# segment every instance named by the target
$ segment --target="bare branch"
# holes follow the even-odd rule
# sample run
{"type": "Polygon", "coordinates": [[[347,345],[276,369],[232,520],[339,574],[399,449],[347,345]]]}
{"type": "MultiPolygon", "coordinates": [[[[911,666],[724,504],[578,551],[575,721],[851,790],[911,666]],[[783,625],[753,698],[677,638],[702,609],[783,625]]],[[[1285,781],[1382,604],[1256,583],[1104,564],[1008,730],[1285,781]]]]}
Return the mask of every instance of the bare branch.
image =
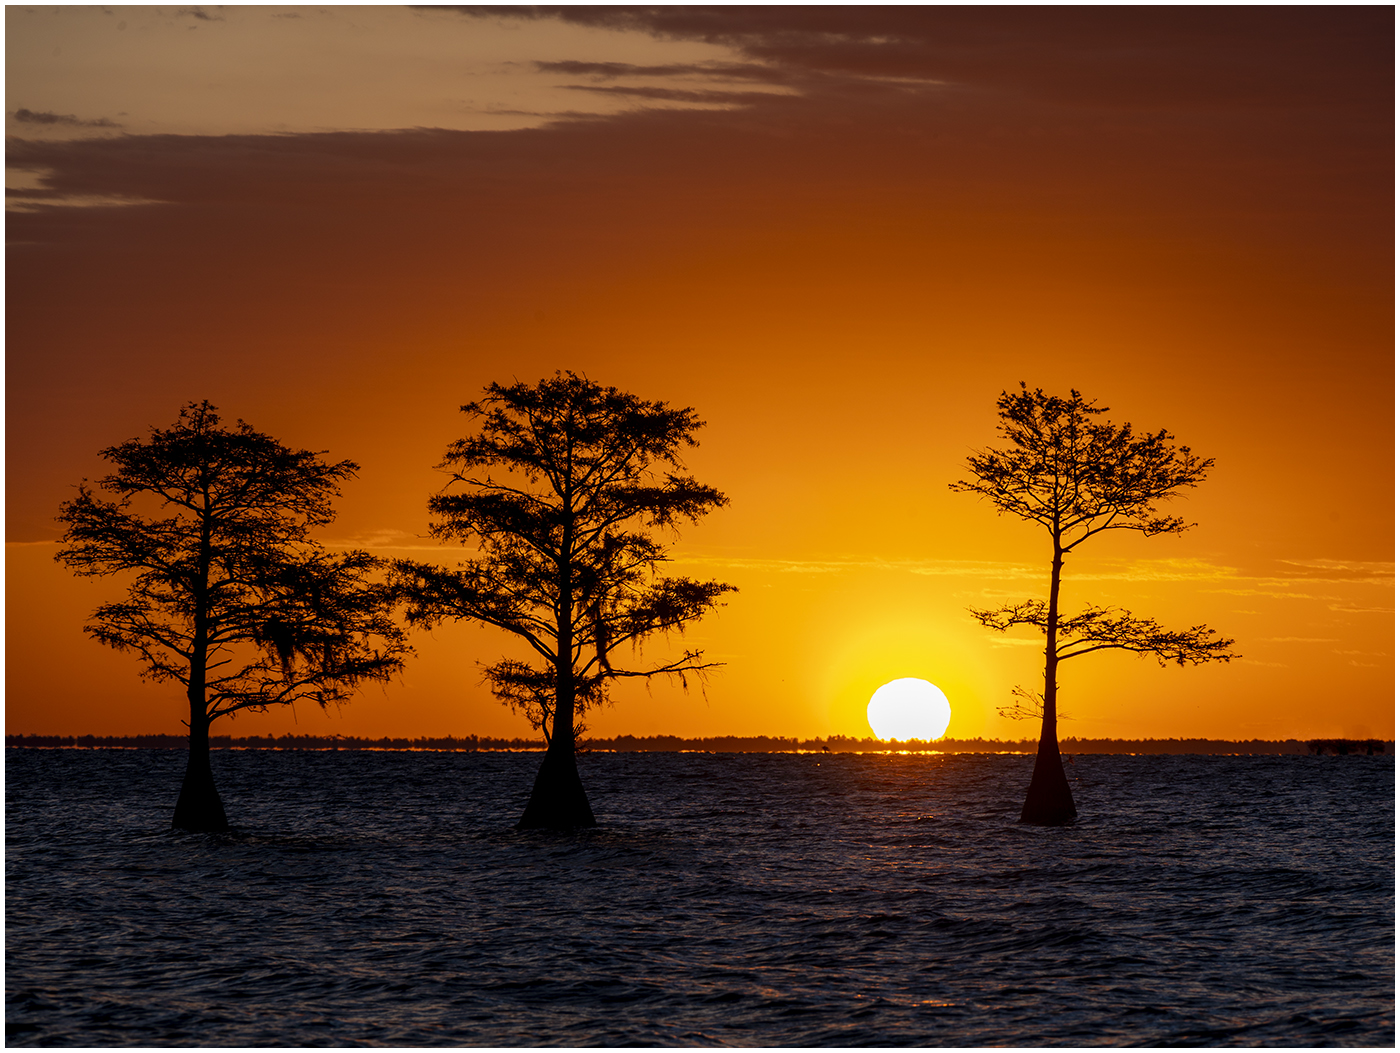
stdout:
{"type": "MultiPolygon", "coordinates": [[[[1011,691],[1013,701],[1008,704],[997,706],[998,715],[1008,719],[1019,720],[1029,719],[1038,721],[1044,719],[1045,707],[1044,694],[1034,693],[1017,684],[1011,691]]],[[[1070,719],[1063,711],[1058,710],[1058,719],[1070,719]]]]}

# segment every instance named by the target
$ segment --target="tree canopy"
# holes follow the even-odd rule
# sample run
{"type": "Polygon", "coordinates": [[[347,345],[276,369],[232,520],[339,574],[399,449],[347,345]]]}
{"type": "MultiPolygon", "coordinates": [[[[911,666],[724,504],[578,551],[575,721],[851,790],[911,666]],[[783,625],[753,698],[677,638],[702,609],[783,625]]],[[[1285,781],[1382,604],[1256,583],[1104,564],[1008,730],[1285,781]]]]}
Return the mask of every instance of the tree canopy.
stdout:
{"type": "MultiPolygon", "coordinates": [[[[401,627],[393,620],[390,586],[373,578],[383,563],[362,551],[329,552],[309,532],[333,520],[332,500],[358,467],[349,461],[326,463],[313,451],[291,449],[240,421],[234,429],[222,428],[216,408],[206,401],[185,405],[175,426],[101,451],[115,470],[92,486],[85,481],[57,517],[67,527],[56,559],[80,576],[130,575],[125,599],[98,606],[84,631],[99,642],[140,656],[144,679],[182,683],[191,707],[191,766],[207,768],[208,724],[221,716],[309,700],[321,706],[346,700],[362,682],[386,680],[401,668],[407,651],[401,627]]],[[[186,789],[204,802],[177,811],[177,825],[221,828],[225,819],[211,782],[196,791],[187,776],[186,789]]]]}
{"type": "Polygon", "coordinates": [[[486,668],[486,677],[498,699],[525,715],[549,743],[543,779],[553,756],[567,769],[552,790],[536,789],[538,824],[527,807],[525,825],[584,825],[592,819],[574,773],[573,753],[582,713],[607,701],[610,681],[671,675],[682,681],[715,667],[695,648],[649,663],[641,660],[645,641],[677,632],[715,608],[732,585],[659,573],[668,556],[658,534],[674,531],[728,502],[721,492],[682,473],[681,453],[697,444],[698,419],[694,410],[641,399],[569,372],[535,384],[489,385],[482,399],[462,406],[475,431],[450,445],[440,467],[451,476],[444,490],[429,499],[433,537],[472,546],[477,554],[453,570],[408,561],[397,563],[397,578],[410,624],[432,626],[445,620],[470,619],[501,628],[526,642],[536,659],[503,659],[486,668]],[[550,795],[576,803],[556,808],[547,801],[550,795]]]}
{"type": "Polygon", "coordinates": [[[1018,392],[1003,392],[997,402],[1000,433],[1011,443],[1007,448],[983,450],[967,458],[972,479],[950,483],[954,491],[975,493],[992,501],[998,511],[1042,524],[1065,553],[1104,530],[1133,530],[1148,536],[1186,531],[1190,526],[1182,517],[1162,514],[1158,505],[1201,483],[1215,461],[1198,457],[1186,446],[1176,447],[1166,430],[1135,436],[1130,423],[1116,425],[1095,419],[1106,411],[1071,388],[1069,399],[1028,390],[1023,382],[1018,392]]]}

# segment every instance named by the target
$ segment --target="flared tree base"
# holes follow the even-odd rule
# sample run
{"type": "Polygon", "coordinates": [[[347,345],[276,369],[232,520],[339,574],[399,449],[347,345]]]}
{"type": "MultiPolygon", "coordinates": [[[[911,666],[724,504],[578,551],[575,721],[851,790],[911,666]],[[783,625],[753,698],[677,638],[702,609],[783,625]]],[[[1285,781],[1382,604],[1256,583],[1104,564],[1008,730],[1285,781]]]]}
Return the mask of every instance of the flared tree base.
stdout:
{"type": "Polygon", "coordinates": [[[214,784],[212,773],[206,754],[202,762],[195,756],[190,759],[177,803],[172,823],[173,828],[193,832],[220,832],[229,830],[229,826],[221,799],[214,784]]]}
{"type": "Polygon", "coordinates": [[[516,826],[518,830],[541,829],[565,831],[597,825],[579,776],[573,750],[547,750],[524,814],[516,826]]]}
{"type": "Polygon", "coordinates": [[[1019,822],[1027,824],[1049,826],[1064,825],[1074,821],[1077,814],[1057,744],[1047,748],[1044,744],[1038,752],[1031,783],[1027,793],[1019,822]]]}

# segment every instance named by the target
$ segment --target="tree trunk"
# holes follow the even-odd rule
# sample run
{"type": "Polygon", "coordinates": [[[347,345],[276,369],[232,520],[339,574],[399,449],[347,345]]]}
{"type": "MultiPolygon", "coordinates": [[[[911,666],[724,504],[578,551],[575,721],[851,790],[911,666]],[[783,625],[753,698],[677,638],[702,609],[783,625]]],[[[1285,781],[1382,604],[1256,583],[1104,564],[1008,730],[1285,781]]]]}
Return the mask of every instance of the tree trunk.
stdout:
{"type": "Polygon", "coordinates": [[[1077,813],[1065,773],[1056,737],[1051,724],[1051,730],[1042,731],[1031,782],[1023,806],[1020,822],[1037,825],[1063,825],[1074,821],[1077,813]]]}
{"type": "MultiPolygon", "coordinates": [[[[565,831],[580,827],[593,827],[596,823],[577,769],[574,726],[576,691],[573,657],[573,600],[569,569],[561,566],[557,619],[556,683],[553,728],[548,747],[525,811],[515,829],[548,829],[565,831]]],[[[571,542],[571,532],[565,531],[565,551],[571,542]]]]}
{"type": "Polygon", "coordinates": [[[208,496],[206,491],[206,511],[202,518],[198,577],[194,590],[193,636],[187,696],[190,706],[190,735],[187,768],[172,822],[173,828],[199,832],[226,831],[229,827],[223,806],[214,783],[209,754],[209,729],[211,721],[206,708],[206,696],[209,624],[208,609],[208,580],[212,557],[212,518],[208,511],[208,496]]]}
{"type": "Polygon", "coordinates": [[[1059,750],[1057,732],[1057,665],[1058,601],[1063,558],[1059,537],[1055,536],[1055,542],[1046,630],[1046,655],[1043,722],[1032,779],[1023,806],[1020,822],[1038,825],[1062,825],[1073,821],[1077,814],[1059,750]]]}
{"type": "Polygon", "coordinates": [[[515,829],[545,829],[566,831],[581,827],[593,827],[596,823],[579,775],[571,735],[566,746],[562,747],[556,732],[537,775],[529,802],[515,829]]]}
{"type": "Polygon", "coordinates": [[[533,829],[571,830],[580,827],[593,827],[596,823],[577,769],[574,729],[574,695],[571,665],[568,671],[561,670],[558,681],[552,736],[524,814],[516,826],[518,830],[533,829]]]}
{"type": "Polygon", "coordinates": [[[177,829],[198,832],[227,831],[229,827],[224,808],[214,783],[210,761],[209,738],[209,720],[203,712],[202,699],[197,708],[192,702],[189,752],[186,772],[171,825],[177,829]]]}

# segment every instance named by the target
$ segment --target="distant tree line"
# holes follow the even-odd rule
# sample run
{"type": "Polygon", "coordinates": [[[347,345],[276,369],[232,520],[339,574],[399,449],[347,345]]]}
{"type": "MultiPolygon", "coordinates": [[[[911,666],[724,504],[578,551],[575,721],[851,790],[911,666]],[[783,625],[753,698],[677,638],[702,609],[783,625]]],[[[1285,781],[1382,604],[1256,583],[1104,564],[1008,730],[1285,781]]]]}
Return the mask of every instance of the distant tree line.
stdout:
{"type": "MultiPolygon", "coordinates": [[[[341,736],[289,735],[278,736],[209,736],[210,749],[359,750],[443,750],[447,751],[540,750],[544,748],[538,739],[477,737],[384,737],[377,739],[341,736]]],[[[187,736],[154,734],[130,736],[72,736],[6,735],[7,747],[40,748],[121,748],[182,749],[187,746],[187,736]]]]}
{"type": "MultiPolygon", "coordinates": [[[[840,736],[806,739],[764,736],[728,736],[696,738],[622,735],[614,738],[581,740],[577,746],[584,752],[680,752],[747,753],[820,752],[841,753],[886,752],[989,753],[1035,753],[1039,740],[953,739],[902,742],[840,736]]],[[[1061,743],[1063,752],[1071,754],[1274,755],[1394,755],[1393,740],[1317,739],[1313,740],[1097,739],[1068,737],[1061,743]]],[[[469,736],[369,738],[286,734],[282,736],[210,736],[210,749],[512,751],[540,751],[545,747],[536,739],[469,736]]],[[[123,748],[176,749],[188,746],[184,735],[91,736],[6,735],[7,748],[123,748]]]]}
{"type": "Polygon", "coordinates": [[[1316,755],[1337,755],[1341,756],[1352,755],[1394,755],[1394,741],[1369,739],[1365,740],[1335,739],[1333,740],[1310,740],[1307,744],[1309,753],[1316,755]]]}

